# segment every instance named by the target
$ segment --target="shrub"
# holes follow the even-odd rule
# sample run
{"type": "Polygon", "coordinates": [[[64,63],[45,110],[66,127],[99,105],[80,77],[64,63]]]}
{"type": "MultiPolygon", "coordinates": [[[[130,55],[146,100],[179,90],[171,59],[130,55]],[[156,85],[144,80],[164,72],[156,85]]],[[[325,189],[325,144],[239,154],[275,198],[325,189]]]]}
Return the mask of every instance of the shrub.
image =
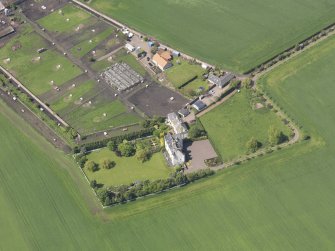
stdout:
{"type": "Polygon", "coordinates": [[[102,167],[105,169],[110,169],[114,167],[115,167],[116,164],[115,161],[108,160],[104,160],[102,164],[102,167]]]}
{"type": "Polygon", "coordinates": [[[93,172],[98,171],[99,169],[98,164],[93,161],[87,161],[85,164],[85,168],[90,171],[93,172]]]}

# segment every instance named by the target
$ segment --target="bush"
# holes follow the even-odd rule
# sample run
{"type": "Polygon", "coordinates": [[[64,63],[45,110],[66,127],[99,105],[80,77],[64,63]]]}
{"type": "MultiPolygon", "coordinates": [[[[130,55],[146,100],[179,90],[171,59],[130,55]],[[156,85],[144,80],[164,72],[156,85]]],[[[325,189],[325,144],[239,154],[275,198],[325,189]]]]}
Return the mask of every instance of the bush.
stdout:
{"type": "Polygon", "coordinates": [[[102,164],[102,168],[105,169],[110,169],[114,167],[115,167],[116,164],[115,161],[108,160],[104,160],[102,164]]]}
{"type": "Polygon", "coordinates": [[[87,161],[85,164],[85,168],[90,171],[93,172],[98,171],[99,169],[98,164],[93,161],[87,161]]]}
{"type": "Polygon", "coordinates": [[[248,151],[253,153],[257,151],[262,145],[260,142],[253,137],[246,143],[246,146],[248,150],[248,151]]]}
{"type": "Polygon", "coordinates": [[[113,140],[112,140],[108,142],[107,145],[108,149],[111,151],[115,151],[117,149],[117,145],[115,141],[113,140]]]}

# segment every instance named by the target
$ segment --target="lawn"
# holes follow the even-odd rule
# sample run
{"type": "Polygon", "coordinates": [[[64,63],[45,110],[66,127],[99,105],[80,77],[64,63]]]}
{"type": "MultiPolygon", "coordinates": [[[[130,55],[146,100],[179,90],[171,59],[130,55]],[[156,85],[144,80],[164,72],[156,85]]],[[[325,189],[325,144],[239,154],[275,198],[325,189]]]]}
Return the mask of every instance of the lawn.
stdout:
{"type": "Polygon", "coordinates": [[[209,89],[209,85],[207,81],[204,81],[200,79],[196,79],[180,89],[178,90],[184,95],[190,97],[198,96],[200,94],[205,92],[209,89]],[[202,88],[203,88],[203,90],[199,89],[202,88]]]}
{"type": "Polygon", "coordinates": [[[49,48],[46,42],[38,35],[30,30],[30,26],[26,26],[26,29],[20,34],[4,46],[0,51],[0,64],[11,72],[16,77],[32,92],[37,95],[40,95],[52,89],[51,82],[53,80],[55,85],[59,86],[81,74],[81,70],[66,58],[51,48],[49,48]],[[47,48],[48,50],[40,54],[36,51],[41,48],[47,48]],[[20,45],[16,50],[13,50],[13,46],[17,46],[20,45]],[[9,57],[10,61],[6,61],[9,57]]]}
{"type": "Polygon", "coordinates": [[[1,249],[8,250],[196,250],[301,250],[334,250],[335,212],[334,192],[335,188],[334,150],[335,120],[334,115],[335,67],[335,39],[331,38],[321,44],[279,67],[264,78],[262,83],[279,104],[303,125],[303,129],[311,135],[311,140],[302,142],[294,146],[254,160],[240,166],[222,171],[218,175],[179,189],[103,211],[92,198],[92,194],[78,169],[70,159],[54,149],[22,120],[2,103],[0,103],[0,141],[5,147],[0,152],[0,221],[5,227],[0,229],[1,249]]]}
{"type": "Polygon", "coordinates": [[[268,140],[268,133],[270,126],[284,132],[285,135],[290,136],[290,132],[278,116],[273,112],[264,107],[260,109],[256,110],[252,107],[251,103],[249,90],[242,89],[242,91],[234,96],[226,102],[215,108],[200,118],[201,121],[216,149],[225,161],[232,160],[247,153],[248,149],[245,144],[253,137],[259,141],[265,147],[269,145],[268,140]]]}
{"type": "Polygon", "coordinates": [[[93,90],[94,85],[94,81],[90,80],[89,81],[82,83],[75,87],[70,87],[64,95],[51,104],[51,108],[58,113],[62,113],[62,111],[67,110],[70,108],[80,104],[80,98],[85,96],[93,90]]]}
{"type": "Polygon", "coordinates": [[[205,70],[200,67],[202,66],[195,64],[190,64],[188,61],[178,58],[173,60],[173,67],[172,67],[165,71],[166,75],[168,79],[173,85],[175,88],[179,88],[186,83],[191,80],[197,77],[201,77],[205,70]]]}
{"type": "Polygon", "coordinates": [[[100,167],[101,167],[104,160],[110,160],[116,162],[116,166],[110,170],[101,168],[97,171],[92,173],[90,171],[83,169],[90,180],[96,180],[99,184],[103,184],[107,186],[114,186],[123,184],[128,185],[133,182],[141,180],[141,181],[148,180],[154,180],[162,178],[166,178],[175,170],[167,167],[163,156],[161,153],[157,153],[152,156],[150,160],[143,163],[136,159],[136,157],[117,157],[114,152],[113,152],[108,149],[101,149],[103,150],[95,151],[88,155],[88,159],[98,163],[100,167]]]}
{"type": "Polygon", "coordinates": [[[335,2],[331,0],[322,0],[318,1],[310,0],[301,1],[295,0],[284,0],[280,1],[272,0],[267,1],[259,0],[252,1],[238,0],[210,0],[206,1],[192,0],[184,1],[158,0],[127,0],[123,1],[115,0],[93,0],[86,4],[138,30],[153,36],[179,50],[216,65],[239,72],[244,72],[271,58],[280,52],[297,43],[334,22],[335,18],[333,14],[335,9],[335,2]]]}
{"type": "Polygon", "coordinates": [[[75,56],[79,58],[80,58],[86,55],[86,54],[92,50],[103,41],[106,39],[113,33],[114,29],[115,28],[110,27],[95,36],[94,37],[87,40],[83,41],[71,48],[71,53],[75,56]]]}
{"type": "Polygon", "coordinates": [[[99,99],[91,101],[91,104],[86,103],[77,108],[70,113],[65,116],[66,121],[67,121],[75,128],[81,133],[87,134],[104,130],[112,129],[113,128],[137,123],[142,120],[139,116],[134,113],[128,112],[126,108],[122,102],[118,100],[113,101],[109,101],[99,98],[99,99]]]}
{"type": "Polygon", "coordinates": [[[38,20],[37,23],[44,27],[47,30],[53,32],[66,33],[70,33],[75,31],[78,26],[83,25],[90,24],[94,18],[88,13],[71,4],[67,4],[66,6],[38,20]]]}

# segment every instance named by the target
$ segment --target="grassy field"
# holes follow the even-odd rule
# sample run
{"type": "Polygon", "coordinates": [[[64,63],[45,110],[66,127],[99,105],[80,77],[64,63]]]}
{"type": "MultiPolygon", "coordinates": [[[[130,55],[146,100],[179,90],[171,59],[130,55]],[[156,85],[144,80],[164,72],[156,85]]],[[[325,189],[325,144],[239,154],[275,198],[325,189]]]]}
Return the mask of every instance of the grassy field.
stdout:
{"type": "Polygon", "coordinates": [[[86,134],[104,130],[110,129],[115,127],[124,126],[137,123],[141,121],[141,118],[133,113],[129,113],[126,108],[121,101],[117,100],[111,102],[103,99],[99,99],[97,100],[93,100],[91,105],[86,103],[77,108],[73,111],[65,116],[66,121],[67,121],[75,128],[81,133],[86,134]],[[106,116],[103,115],[106,114],[106,116]]]}
{"type": "Polygon", "coordinates": [[[149,161],[143,163],[137,160],[136,157],[117,157],[114,152],[112,152],[108,149],[104,149],[99,151],[94,152],[88,155],[88,159],[93,161],[97,163],[101,166],[104,160],[111,160],[116,162],[116,166],[109,170],[104,169],[100,168],[100,170],[93,173],[89,171],[84,169],[85,172],[89,179],[91,180],[95,179],[99,184],[103,184],[107,186],[117,185],[121,185],[123,184],[127,185],[133,182],[140,180],[142,181],[147,180],[154,180],[162,178],[167,178],[169,174],[174,170],[167,167],[163,156],[160,152],[153,155],[149,161]]]}
{"type": "Polygon", "coordinates": [[[66,6],[59,10],[54,12],[47,16],[46,16],[39,20],[37,22],[47,30],[53,32],[66,33],[70,33],[76,31],[76,28],[81,25],[85,25],[91,23],[94,18],[88,13],[78,8],[71,4],[67,4],[66,6]]]}
{"type": "Polygon", "coordinates": [[[261,63],[335,21],[333,13],[335,8],[335,2],[328,0],[315,1],[311,0],[299,1],[286,0],[278,1],[272,0],[265,2],[261,0],[249,1],[239,0],[235,1],[227,0],[217,0],[201,1],[197,0],[179,1],[163,0],[159,1],[153,0],[128,0],[124,1],[114,0],[92,0],[88,4],[92,7],[105,13],[138,30],[151,35],[181,51],[191,54],[210,63],[219,65],[232,70],[243,72],[261,63]]]}
{"type": "Polygon", "coordinates": [[[262,80],[269,93],[295,118],[303,125],[303,129],[311,135],[311,140],[254,160],[235,168],[225,170],[213,177],[178,190],[168,192],[133,203],[112,208],[102,212],[91,197],[91,192],[77,168],[70,159],[55,150],[0,102],[0,142],[5,146],[0,153],[0,222],[7,227],[0,229],[1,249],[6,250],[186,250],[288,250],[335,250],[335,242],[333,236],[335,225],[334,177],[335,126],[334,110],[335,102],[334,95],[335,37],[276,69],[262,80]]]}
{"type": "Polygon", "coordinates": [[[246,144],[252,137],[256,138],[265,147],[269,145],[268,140],[268,131],[271,126],[279,130],[283,131],[285,135],[290,136],[290,131],[289,130],[275,113],[265,108],[263,108],[256,110],[252,107],[250,94],[248,90],[244,89],[226,102],[204,115],[200,119],[216,149],[217,149],[225,161],[231,160],[243,155],[248,151],[246,144]]]}
{"type": "Polygon", "coordinates": [[[92,50],[103,41],[106,39],[113,33],[114,29],[115,28],[110,27],[93,37],[85,41],[83,41],[72,48],[71,49],[71,53],[75,56],[80,58],[84,56],[89,52],[92,50]]]}
{"type": "Polygon", "coordinates": [[[168,79],[173,85],[176,88],[180,88],[182,85],[196,77],[201,77],[201,75],[206,71],[199,66],[201,65],[191,64],[184,60],[178,58],[173,60],[173,67],[172,67],[165,71],[166,75],[168,79]]]}
{"type": "Polygon", "coordinates": [[[90,80],[77,86],[73,88],[72,85],[67,92],[57,100],[51,104],[51,108],[58,113],[62,113],[62,111],[70,109],[81,103],[80,100],[81,97],[84,97],[93,90],[94,85],[94,81],[90,80]]]}
{"type": "Polygon", "coordinates": [[[26,29],[19,35],[4,46],[0,51],[0,64],[7,69],[14,75],[31,91],[36,95],[40,95],[52,89],[51,82],[53,80],[55,85],[60,86],[66,82],[81,74],[81,70],[62,55],[50,48],[46,51],[40,54],[36,51],[41,48],[48,48],[48,46],[44,40],[38,35],[31,31],[30,27],[26,25],[26,29]],[[12,48],[17,46],[16,51],[12,48]],[[5,60],[10,59],[9,62],[5,60]]]}
{"type": "Polygon", "coordinates": [[[179,90],[182,94],[186,96],[193,97],[194,95],[198,95],[201,93],[205,92],[209,89],[209,85],[207,82],[200,79],[196,79],[180,89],[179,90]],[[200,90],[200,88],[203,88],[203,91],[200,90]]]}

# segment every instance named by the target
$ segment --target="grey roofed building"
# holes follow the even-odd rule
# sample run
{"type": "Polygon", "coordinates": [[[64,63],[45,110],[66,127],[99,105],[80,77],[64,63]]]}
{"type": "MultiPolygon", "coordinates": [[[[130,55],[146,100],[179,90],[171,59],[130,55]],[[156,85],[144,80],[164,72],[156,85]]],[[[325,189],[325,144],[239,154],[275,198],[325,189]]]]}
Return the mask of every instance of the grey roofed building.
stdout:
{"type": "Polygon", "coordinates": [[[198,111],[201,111],[205,109],[207,106],[205,103],[200,100],[196,101],[192,106],[198,111]]]}
{"type": "Polygon", "coordinates": [[[178,113],[179,115],[183,117],[187,117],[190,113],[189,109],[184,108],[178,111],[178,113]]]}
{"type": "Polygon", "coordinates": [[[182,138],[186,138],[188,135],[187,136],[188,131],[185,124],[182,121],[179,117],[177,113],[174,112],[167,115],[167,122],[172,128],[175,134],[179,134],[182,138]]]}
{"type": "Polygon", "coordinates": [[[213,84],[219,86],[221,88],[225,87],[235,76],[235,75],[231,73],[227,73],[226,75],[219,77],[215,75],[211,72],[208,77],[208,81],[213,84]]]}
{"type": "Polygon", "coordinates": [[[181,136],[179,134],[173,135],[170,133],[168,133],[164,138],[165,144],[165,148],[167,152],[168,155],[166,156],[169,158],[169,162],[174,166],[177,165],[181,165],[185,163],[185,155],[183,152],[183,140],[181,136]]]}

